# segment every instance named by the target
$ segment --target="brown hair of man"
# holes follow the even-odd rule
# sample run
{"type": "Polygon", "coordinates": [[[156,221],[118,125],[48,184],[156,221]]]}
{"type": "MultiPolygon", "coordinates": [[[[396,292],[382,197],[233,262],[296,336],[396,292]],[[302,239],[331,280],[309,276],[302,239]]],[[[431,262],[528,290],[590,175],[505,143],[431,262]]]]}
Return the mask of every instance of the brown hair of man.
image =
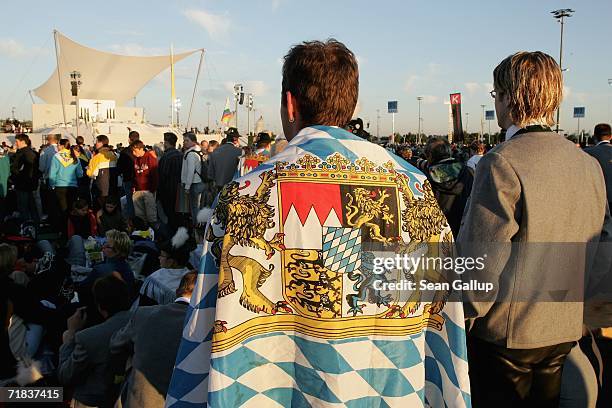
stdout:
{"type": "Polygon", "coordinates": [[[98,279],[94,283],[92,289],[96,305],[102,310],[108,313],[108,317],[125,310],[128,310],[131,302],[129,291],[126,283],[112,275],[109,275],[98,279]]]}
{"type": "Polygon", "coordinates": [[[30,143],[31,143],[28,135],[23,133],[19,134],[18,133],[15,137],[15,139],[26,143],[26,144],[30,145],[30,143]]]}
{"type": "Polygon", "coordinates": [[[132,150],[139,149],[143,149],[145,148],[145,144],[141,141],[140,140],[136,140],[130,144],[130,146],[132,150]]]}
{"type": "Polygon", "coordinates": [[[609,124],[605,123],[600,123],[595,126],[594,131],[594,137],[597,141],[610,140],[612,137],[612,128],[609,124]]]}
{"type": "Polygon", "coordinates": [[[197,273],[195,271],[191,271],[183,276],[178,287],[175,292],[177,297],[190,297],[193,291],[197,277],[197,273]]]}
{"type": "Polygon", "coordinates": [[[140,136],[138,132],[136,131],[130,131],[128,135],[129,142],[130,144],[136,141],[140,140],[140,136]]]}
{"type": "Polygon", "coordinates": [[[357,60],[352,52],[342,43],[334,39],[330,39],[325,42],[317,41],[304,42],[291,48],[284,58],[282,86],[282,103],[285,107],[287,103],[287,91],[291,92],[297,101],[299,113],[304,126],[314,125],[345,126],[350,120],[354,112],[358,97],[359,83],[359,76],[357,60]]]}
{"type": "Polygon", "coordinates": [[[494,87],[497,92],[497,99],[507,93],[509,100],[509,112],[512,122],[519,128],[534,122],[538,122],[551,126],[555,123],[554,114],[561,102],[563,93],[562,74],[559,66],[552,56],[541,52],[529,52],[521,51],[506,58],[494,69],[494,87]]]}
{"type": "Polygon", "coordinates": [[[109,143],[109,138],[105,135],[100,135],[96,136],[96,141],[104,145],[108,145],[109,143]]]}
{"type": "Polygon", "coordinates": [[[470,151],[474,154],[476,154],[481,155],[485,153],[485,146],[483,142],[479,141],[475,140],[477,141],[473,141],[470,145],[470,151]]]}

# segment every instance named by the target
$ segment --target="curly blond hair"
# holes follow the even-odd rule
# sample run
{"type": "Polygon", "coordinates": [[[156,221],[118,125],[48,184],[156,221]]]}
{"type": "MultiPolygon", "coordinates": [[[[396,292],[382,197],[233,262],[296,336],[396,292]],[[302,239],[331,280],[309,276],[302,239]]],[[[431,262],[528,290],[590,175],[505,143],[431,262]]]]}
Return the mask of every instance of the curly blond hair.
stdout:
{"type": "Polygon", "coordinates": [[[551,126],[555,123],[554,114],[561,102],[563,93],[562,73],[559,66],[552,56],[541,52],[528,52],[522,51],[514,54],[503,60],[494,70],[494,86],[498,94],[508,94],[510,98],[510,117],[513,123],[519,127],[523,127],[530,123],[545,124],[551,126]]]}

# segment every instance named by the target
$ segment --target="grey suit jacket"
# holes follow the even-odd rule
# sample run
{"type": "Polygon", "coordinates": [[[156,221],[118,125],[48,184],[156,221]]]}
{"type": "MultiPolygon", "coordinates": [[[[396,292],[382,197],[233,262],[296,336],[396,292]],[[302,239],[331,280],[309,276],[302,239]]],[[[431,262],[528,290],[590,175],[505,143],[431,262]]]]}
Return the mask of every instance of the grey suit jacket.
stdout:
{"type": "Polygon", "coordinates": [[[499,289],[483,302],[468,299],[464,304],[466,318],[471,318],[471,334],[490,342],[514,349],[530,349],[574,341],[581,337],[583,318],[582,294],[586,271],[590,267],[593,256],[585,247],[587,242],[599,243],[606,218],[605,186],[601,169],[596,161],[553,131],[521,134],[498,146],[482,158],[477,168],[470,202],[466,208],[457,243],[460,250],[471,256],[490,251],[486,269],[466,274],[467,280],[473,277],[495,282],[499,289]]]}
{"type": "Polygon", "coordinates": [[[185,316],[188,305],[181,303],[172,303],[164,305],[148,306],[138,308],[125,327],[114,335],[110,344],[111,354],[133,353],[132,364],[132,369],[128,383],[126,407],[163,407],[181,338],[185,316]]]}
{"type": "Polygon", "coordinates": [[[585,149],[585,152],[594,157],[599,163],[602,169],[604,177],[606,182],[607,198],[608,203],[612,208],[612,143],[604,143],[585,149]]]}
{"type": "Polygon", "coordinates": [[[104,322],[76,333],[73,342],[61,345],[59,366],[57,375],[61,384],[75,386],[74,399],[89,406],[103,406],[110,385],[107,370],[107,366],[110,354],[109,349],[109,342],[113,334],[126,324],[129,316],[127,310],[116,314],[104,322]]]}
{"type": "Polygon", "coordinates": [[[232,180],[237,170],[239,159],[242,153],[242,150],[230,143],[225,143],[216,149],[209,157],[208,177],[214,181],[216,186],[223,186],[232,180]]]}

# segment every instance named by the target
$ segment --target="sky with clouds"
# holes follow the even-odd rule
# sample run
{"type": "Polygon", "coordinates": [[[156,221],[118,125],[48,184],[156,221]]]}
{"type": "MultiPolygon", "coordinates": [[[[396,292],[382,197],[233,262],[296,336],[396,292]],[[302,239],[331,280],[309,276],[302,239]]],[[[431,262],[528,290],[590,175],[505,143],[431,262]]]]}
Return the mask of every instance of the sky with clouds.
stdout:
{"type": "MultiPolygon", "coordinates": [[[[423,131],[432,134],[444,134],[448,127],[448,108],[444,104],[450,92],[461,92],[470,132],[479,130],[483,104],[493,110],[493,101],[490,96],[493,69],[504,57],[518,50],[540,50],[558,57],[560,25],[550,16],[550,11],[559,8],[574,8],[577,12],[566,23],[564,44],[565,94],[561,120],[562,127],[575,132],[577,121],[571,117],[573,106],[586,106],[586,117],[580,124],[589,130],[597,122],[612,121],[612,87],[607,83],[612,77],[612,43],[609,29],[612,7],[611,0],[539,0],[401,1],[263,0],[241,1],[167,0],[109,0],[94,2],[76,2],[64,0],[23,0],[3,3],[3,20],[0,31],[0,116],[9,116],[14,105],[18,117],[31,118],[31,102],[27,92],[43,83],[56,67],[51,30],[56,29],[81,44],[116,53],[134,55],[168,54],[171,42],[176,52],[200,48],[207,49],[194,110],[194,125],[206,126],[209,101],[211,126],[218,121],[234,83],[238,82],[255,95],[256,115],[263,115],[267,128],[281,132],[279,113],[282,57],[292,45],[305,40],[335,38],[345,43],[357,56],[360,67],[360,94],[357,115],[370,122],[370,131],[376,134],[377,110],[380,110],[380,134],[391,132],[391,115],[386,113],[387,100],[397,100],[396,131],[416,131],[418,114],[417,96],[422,96],[423,131]]],[[[154,123],[169,123],[169,72],[163,72],[138,94],[137,103],[145,108],[147,117],[154,123]]],[[[177,95],[183,100],[183,110],[191,98],[199,57],[195,55],[176,65],[177,95]]],[[[242,129],[246,128],[246,116],[242,108],[239,114],[242,129]]]]}

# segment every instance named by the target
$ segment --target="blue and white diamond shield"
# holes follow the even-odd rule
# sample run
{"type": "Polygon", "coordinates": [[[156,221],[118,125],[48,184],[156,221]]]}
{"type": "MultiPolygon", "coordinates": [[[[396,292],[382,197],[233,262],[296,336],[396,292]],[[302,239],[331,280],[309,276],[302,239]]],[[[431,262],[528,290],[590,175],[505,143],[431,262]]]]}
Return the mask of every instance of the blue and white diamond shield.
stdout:
{"type": "Polygon", "coordinates": [[[359,269],[361,265],[361,230],[357,228],[337,227],[333,227],[323,226],[322,258],[324,266],[335,272],[342,273],[349,273],[359,269]]]}

